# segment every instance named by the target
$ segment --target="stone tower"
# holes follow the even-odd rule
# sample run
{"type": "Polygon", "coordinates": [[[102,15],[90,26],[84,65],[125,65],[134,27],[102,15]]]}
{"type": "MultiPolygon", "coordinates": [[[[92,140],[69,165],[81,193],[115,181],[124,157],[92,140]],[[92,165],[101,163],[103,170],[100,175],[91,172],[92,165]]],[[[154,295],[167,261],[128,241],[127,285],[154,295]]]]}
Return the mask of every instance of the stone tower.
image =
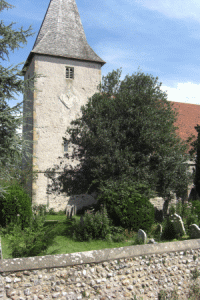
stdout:
{"type": "MultiPolygon", "coordinates": [[[[24,69],[25,79],[31,78],[35,73],[41,75],[36,81],[34,85],[34,92],[30,88],[24,98],[24,115],[23,134],[26,140],[31,142],[30,150],[31,156],[26,162],[36,174],[36,178],[31,180],[29,188],[32,196],[32,204],[44,204],[57,210],[64,208],[71,198],[64,195],[49,195],[47,192],[48,180],[45,175],[45,171],[50,168],[59,163],[59,157],[63,157],[64,153],[67,149],[67,145],[63,145],[63,139],[65,132],[71,121],[77,117],[80,112],[80,107],[86,103],[88,99],[97,91],[97,87],[101,81],[101,68],[105,63],[92,49],[87,42],[78,11],[75,0],[51,0],[33,48],[25,64],[24,69]]],[[[84,206],[80,202],[79,200],[78,206],[84,206]]]]}

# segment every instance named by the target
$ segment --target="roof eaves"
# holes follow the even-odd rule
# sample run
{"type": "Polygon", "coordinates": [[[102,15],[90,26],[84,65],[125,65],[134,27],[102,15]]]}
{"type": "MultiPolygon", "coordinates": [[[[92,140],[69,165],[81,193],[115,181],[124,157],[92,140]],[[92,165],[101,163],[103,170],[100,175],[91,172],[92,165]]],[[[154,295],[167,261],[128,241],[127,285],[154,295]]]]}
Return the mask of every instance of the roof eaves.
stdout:
{"type": "Polygon", "coordinates": [[[63,58],[67,59],[66,58],[71,60],[84,61],[96,63],[100,63],[102,67],[105,63],[106,65],[106,62],[100,59],[98,62],[98,60],[94,60],[78,58],[71,57],[66,55],[66,56],[53,55],[49,54],[41,53],[35,51],[31,51],[22,69],[22,72],[24,76],[26,72],[26,67],[28,67],[29,66],[32,59],[34,55],[48,56],[53,57],[63,58]]]}

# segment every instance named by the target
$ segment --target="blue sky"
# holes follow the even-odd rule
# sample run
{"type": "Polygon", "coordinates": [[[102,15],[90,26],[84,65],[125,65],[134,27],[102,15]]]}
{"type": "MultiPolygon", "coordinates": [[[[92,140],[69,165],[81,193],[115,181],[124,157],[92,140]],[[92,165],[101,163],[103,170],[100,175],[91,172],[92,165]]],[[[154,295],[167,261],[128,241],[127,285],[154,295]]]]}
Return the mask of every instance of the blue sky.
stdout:
{"type": "MultiPolygon", "coordinates": [[[[101,58],[107,62],[102,69],[102,76],[115,69],[122,67],[122,78],[127,74],[131,74],[137,71],[138,67],[145,73],[151,74],[159,77],[159,81],[163,82],[163,90],[167,91],[169,100],[173,101],[200,104],[200,0],[167,0],[163,1],[157,0],[76,0],[79,11],[88,42],[93,49],[101,58]]],[[[32,48],[49,3],[49,0],[6,0],[16,7],[11,10],[1,12],[1,18],[8,24],[13,21],[17,23],[17,27],[23,26],[25,30],[31,24],[36,35],[28,39],[28,43],[24,49],[20,49],[10,56],[10,64],[16,64],[26,60],[32,48]]]]}

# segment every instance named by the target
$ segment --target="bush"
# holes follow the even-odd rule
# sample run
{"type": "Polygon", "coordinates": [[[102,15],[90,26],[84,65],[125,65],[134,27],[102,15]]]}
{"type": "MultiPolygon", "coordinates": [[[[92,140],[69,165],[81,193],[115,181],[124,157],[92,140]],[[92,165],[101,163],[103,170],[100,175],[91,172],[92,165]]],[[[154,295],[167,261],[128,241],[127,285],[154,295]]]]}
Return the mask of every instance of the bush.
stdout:
{"type": "Polygon", "coordinates": [[[189,226],[192,224],[198,224],[198,213],[200,213],[200,208],[199,201],[187,202],[187,201],[183,204],[182,205],[182,201],[179,201],[176,209],[178,214],[182,217],[185,227],[186,233],[189,234],[189,226]]]}
{"type": "Polygon", "coordinates": [[[13,222],[13,223],[17,222],[18,217],[19,218],[22,229],[27,226],[29,225],[30,219],[32,215],[31,201],[30,197],[26,194],[22,187],[17,184],[14,184],[6,188],[6,193],[5,191],[1,197],[0,195],[0,224],[3,228],[4,227],[10,223],[13,222]]]}
{"type": "Polygon", "coordinates": [[[88,241],[94,239],[105,239],[105,237],[111,234],[110,222],[108,218],[106,209],[104,206],[101,210],[95,213],[91,213],[90,211],[85,212],[83,219],[83,222],[77,222],[75,225],[73,233],[73,237],[75,240],[84,241],[88,241]]]}
{"type": "Polygon", "coordinates": [[[192,213],[196,215],[197,215],[198,219],[198,222],[200,222],[200,201],[199,200],[196,200],[191,202],[192,204],[192,213]]]}
{"type": "Polygon", "coordinates": [[[108,216],[113,222],[115,226],[121,226],[125,228],[131,229],[135,231],[142,229],[148,232],[154,222],[154,206],[150,202],[147,197],[141,195],[141,193],[137,190],[141,189],[141,185],[136,188],[134,185],[126,182],[112,182],[104,186],[101,190],[101,195],[99,199],[105,205],[108,212],[108,216]]]}
{"type": "Polygon", "coordinates": [[[53,210],[55,209],[51,208],[49,209],[47,214],[50,215],[57,215],[57,213],[53,210]]]}
{"type": "Polygon", "coordinates": [[[167,217],[164,222],[163,227],[164,227],[161,239],[168,240],[172,240],[176,238],[176,232],[174,228],[174,226],[172,222],[169,217],[167,217]]]}
{"type": "MultiPolygon", "coordinates": [[[[56,235],[56,229],[50,227],[44,226],[45,220],[45,216],[36,215],[31,217],[29,227],[22,229],[20,224],[15,224],[11,223],[10,226],[9,235],[8,234],[9,245],[12,250],[12,258],[24,257],[37,256],[43,251],[45,251],[48,247],[54,243],[54,238],[56,235]]],[[[5,233],[6,233],[6,230],[1,230],[5,233]]]]}
{"type": "Polygon", "coordinates": [[[35,215],[39,215],[42,216],[47,215],[46,205],[45,205],[39,204],[41,205],[36,205],[32,206],[32,210],[35,215]]]}

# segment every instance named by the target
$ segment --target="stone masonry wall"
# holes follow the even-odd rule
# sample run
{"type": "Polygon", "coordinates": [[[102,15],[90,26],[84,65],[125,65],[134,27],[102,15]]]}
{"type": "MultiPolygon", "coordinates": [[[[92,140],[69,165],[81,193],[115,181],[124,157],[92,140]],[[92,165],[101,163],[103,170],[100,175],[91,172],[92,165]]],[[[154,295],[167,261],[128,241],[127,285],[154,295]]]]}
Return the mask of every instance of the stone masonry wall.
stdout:
{"type": "MultiPolygon", "coordinates": [[[[44,204],[53,207],[54,201],[54,195],[47,194],[47,185],[50,184],[44,174],[46,170],[60,164],[64,155],[64,143],[63,138],[67,128],[72,120],[76,119],[80,114],[80,108],[88,102],[88,98],[92,96],[97,91],[97,87],[101,81],[101,64],[96,62],[82,61],[58,57],[40,55],[36,54],[34,57],[26,74],[25,79],[30,76],[35,72],[40,76],[36,81],[34,86],[35,88],[34,93],[29,93],[24,105],[25,120],[27,112],[31,112],[30,118],[24,123],[23,133],[32,144],[31,151],[33,155],[32,162],[33,170],[37,175],[32,183],[31,191],[33,204],[44,204]],[[66,78],[66,67],[74,67],[74,79],[70,79],[66,78]]],[[[65,197],[60,194],[56,202],[62,203],[66,201],[65,205],[68,204],[65,197]]],[[[76,165],[78,162],[72,160],[72,164],[76,165]]]]}
{"type": "Polygon", "coordinates": [[[90,299],[102,300],[113,299],[130,299],[142,299],[158,299],[158,293],[162,288],[169,291],[176,288],[181,299],[187,299],[186,297],[190,284],[191,271],[200,268],[200,239],[151,245],[142,245],[77,253],[38,257],[25,258],[1,260],[0,265],[0,299],[26,300],[53,299],[67,300],[90,299]]]}
{"type": "MultiPolygon", "coordinates": [[[[45,203],[47,206],[52,208],[57,212],[61,210],[63,211],[65,210],[67,205],[74,205],[79,209],[85,206],[87,206],[98,203],[97,202],[97,195],[93,195],[85,194],[76,195],[68,196],[63,193],[61,195],[57,193],[51,194],[51,198],[50,202],[47,194],[47,203],[45,203]]],[[[156,208],[159,210],[163,210],[164,200],[162,197],[154,197],[156,198],[151,198],[150,201],[154,206],[156,208]]],[[[168,209],[168,212],[171,205],[176,205],[178,200],[174,199],[170,202],[168,209]]],[[[45,175],[41,173],[39,176],[43,176],[45,175]]],[[[41,181],[44,182],[44,181],[45,180],[41,181]]]]}

